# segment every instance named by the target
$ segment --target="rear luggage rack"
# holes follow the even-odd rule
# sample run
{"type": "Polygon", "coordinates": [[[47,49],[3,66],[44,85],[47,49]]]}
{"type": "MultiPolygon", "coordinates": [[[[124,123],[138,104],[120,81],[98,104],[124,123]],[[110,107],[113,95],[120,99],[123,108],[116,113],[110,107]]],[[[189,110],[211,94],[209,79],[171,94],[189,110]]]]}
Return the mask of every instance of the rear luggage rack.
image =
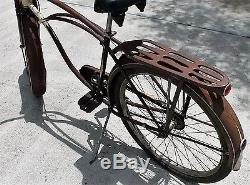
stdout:
{"type": "Polygon", "coordinates": [[[144,64],[148,66],[157,68],[161,74],[173,77],[198,86],[224,96],[228,94],[231,88],[229,79],[225,73],[216,68],[211,66],[200,60],[192,58],[163,45],[150,40],[134,40],[125,42],[116,47],[113,51],[115,52],[122,51],[131,59],[144,64]]]}

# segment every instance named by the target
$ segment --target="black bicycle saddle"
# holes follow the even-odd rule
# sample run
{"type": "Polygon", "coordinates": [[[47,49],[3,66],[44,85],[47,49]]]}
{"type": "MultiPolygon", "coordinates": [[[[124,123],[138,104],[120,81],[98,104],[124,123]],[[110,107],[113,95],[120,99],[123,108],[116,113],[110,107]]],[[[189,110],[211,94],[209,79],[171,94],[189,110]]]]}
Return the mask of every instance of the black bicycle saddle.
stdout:
{"type": "Polygon", "coordinates": [[[107,13],[126,12],[130,6],[134,5],[138,6],[137,7],[141,12],[145,10],[144,9],[146,5],[146,0],[95,0],[94,8],[94,12],[95,11],[99,13],[107,13]]]}

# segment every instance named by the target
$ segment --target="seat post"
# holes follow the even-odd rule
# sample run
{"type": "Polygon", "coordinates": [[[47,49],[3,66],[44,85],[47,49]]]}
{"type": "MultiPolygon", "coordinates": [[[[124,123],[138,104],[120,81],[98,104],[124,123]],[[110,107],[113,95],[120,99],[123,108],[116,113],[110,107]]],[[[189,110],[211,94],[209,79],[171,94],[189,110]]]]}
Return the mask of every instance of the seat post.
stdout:
{"type": "Polygon", "coordinates": [[[104,36],[103,49],[101,62],[100,71],[99,77],[98,86],[97,85],[98,90],[102,89],[103,82],[104,78],[104,76],[106,69],[108,54],[108,50],[106,49],[110,47],[110,42],[112,34],[112,17],[111,13],[108,13],[107,23],[106,24],[106,28],[104,36]]]}
{"type": "Polygon", "coordinates": [[[108,13],[108,16],[106,26],[106,32],[110,37],[110,35],[112,32],[112,17],[111,13],[108,13]]]}

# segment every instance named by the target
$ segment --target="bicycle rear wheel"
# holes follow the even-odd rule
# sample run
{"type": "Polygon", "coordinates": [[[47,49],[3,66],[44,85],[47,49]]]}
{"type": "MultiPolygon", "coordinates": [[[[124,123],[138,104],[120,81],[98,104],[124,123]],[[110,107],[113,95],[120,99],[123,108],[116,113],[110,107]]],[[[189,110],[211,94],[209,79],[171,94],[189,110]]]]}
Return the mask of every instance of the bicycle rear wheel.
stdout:
{"type": "MultiPolygon", "coordinates": [[[[15,3],[17,12],[17,16],[19,24],[19,31],[23,46],[24,57],[25,63],[25,67],[28,75],[30,87],[33,94],[38,97],[42,96],[46,91],[46,71],[42,50],[39,32],[40,32],[39,25],[37,18],[27,9],[24,9],[21,4],[21,0],[15,0],[15,3]]],[[[37,2],[34,0],[34,5],[37,6],[37,2]]]]}
{"type": "Polygon", "coordinates": [[[148,129],[144,126],[139,126],[136,121],[146,124],[157,129],[157,125],[164,125],[168,116],[166,108],[168,104],[173,100],[174,93],[176,90],[176,84],[167,78],[160,75],[156,72],[150,69],[134,63],[131,67],[127,67],[126,72],[144,100],[151,112],[151,116],[132,89],[126,79],[123,75],[117,75],[113,92],[115,104],[120,112],[131,119],[130,121],[123,119],[123,122],[131,135],[135,140],[149,156],[155,160],[163,167],[167,169],[174,174],[189,181],[202,182],[206,183],[219,181],[228,175],[232,169],[234,162],[234,150],[232,142],[233,138],[229,136],[228,131],[223,125],[224,120],[220,119],[220,114],[214,111],[217,106],[226,106],[223,114],[230,116],[231,112],[227,110],[232,110],[230,106],[227,102],[223,104],[226,100],[222,97],[214,98],[215,94],[206,91],[196,87],[184,85],[180,94],[175,111],[175,115],[169,127],[168,134],[161,136],[158,133],[148,129]],[[185,115],[183,115],[184,107],[188,107],[185,115]],[[214,106],[210,107],[209,102],[214,106]],[[224,101],[217,101],[219,99],[224,101]]]}

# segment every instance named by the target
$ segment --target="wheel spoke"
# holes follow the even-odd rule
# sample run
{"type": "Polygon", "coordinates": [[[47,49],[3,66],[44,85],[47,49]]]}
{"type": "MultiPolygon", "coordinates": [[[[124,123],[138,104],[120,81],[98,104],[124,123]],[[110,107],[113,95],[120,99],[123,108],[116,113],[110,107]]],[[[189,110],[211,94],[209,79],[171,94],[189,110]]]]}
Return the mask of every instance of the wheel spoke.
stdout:
{"type": "Polygon", "coordinates": [[[193,115],[191,115],[191,117],[195,117],[202,114],[206,114],[203,112],[198,113],[193,115]]]}
{"type": "MultiPolygon", "coordinates": [[[[159,100],[156,100],[147,95],[143,93],[138,91],[138,93],[137,91],[138,95],[147,100],[163,108],[165,107],[164,104],[166,103],[159,100]]],[[[128,90],[131,92],[136,94],[132,89],[132,88],[128,86],[128,90]]]]}
{"type": "MultiPolygon", "coordinates": [[[[126,100],[126,104],[127,103],[132,106],[139,108],[146,109],[142,104],[136,103],[129,100],[126,100]]],[[[165,111],[166,110],[155,107],[149,106],[149,108],[153,111],[155,111],[161,113],[165,113],[165,111]]]]}
{"type": "MultiPolygon", "coordinates": [[[[142,118],[151,122],[153,123],[155,122],[151,119],[149,117],[140,115],[134,112],[131,112],[130,110],[130,114],[137,117],[142,118]]],[[[162,124],[162,122],[157,122],[158,124],[162,124]]],[[[157,126],[156,124],[155,126],[157,126]]]]}
{"type": "Polygon", "coordinates": [[[216,147],[204,142],[191,137],[192,136],[187,137],[172,133],[169,134],[175,137],[178,137],[189,141],[193,141],[193,142],[201,145],[211,149],[216,150],[214,151],[225,152],[220,148],[216,147]]]}
{"type": "Polygon", "coordinates": [[[178,150],[182,153],[178,147],[176,145],[173,140],[173,136],[172,139],[170,139],[173,145],[174,145],[174,149],[176,158],[176,162],[178,163],[176,153],[179,157],[180,161],[182,164],[183,167],[183,163],[180,156],[178,152],[178,150]]]}
{"type": "Polygon", "coordinates": [[[212,133],[213,132],[217,132],[215,131],[210,131],[204,132],[196,128],[192,127],[188,125],[185,125],[188,127],[196,131],[197,132],[187,132],[190,133],[201,133],[206,135],[207,136],[214,137],[212,138],[218,139],[219,139],[219,138],[207,133],[208,132],[212,133]]]}
{"type": "Polygon", "coordinates": [[[153,81],[157,86],[160,90],[160,91],[164,98],[165,97],[167,100],[168,96],[168,95],[163,88],[162,81],[161,79],[161,84],[159,84],[159,83],[153,75],[150,75],[150,76],[153,81]]]}
{"type": "MultiPolygon", "coordinates": [[[[158,100],[162,101],[162,98],[160,96],[161,92],[157,89],[153,83],[153,81],[152,83],[149,79],[148,81],[149,77],[147,77],[144,75],[150,85],[154,91],[158,98],[158,100]]],[[[152,78],[151,77],[151,79],[152,79],[152,78]]]]}
{"type": "Polygon", "coordinates": [[[214,127],[212,124],[198,119],[191,116],[187,116],[186,118],[188,119],[189,118],[196,121],[209,126],[214,127]]]}

